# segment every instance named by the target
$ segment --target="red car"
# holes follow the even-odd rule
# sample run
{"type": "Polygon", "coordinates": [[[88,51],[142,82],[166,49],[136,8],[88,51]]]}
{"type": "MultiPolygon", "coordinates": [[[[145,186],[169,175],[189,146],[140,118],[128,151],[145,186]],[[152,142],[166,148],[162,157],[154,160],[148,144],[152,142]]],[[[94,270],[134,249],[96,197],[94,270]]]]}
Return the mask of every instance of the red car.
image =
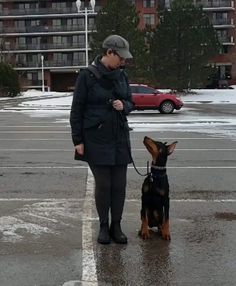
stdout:
{"type": "Polygon", "coordinates": [[[163,93],[153,88],[146,85],[140,84],[130,84],[130,86],[132,94],[132,98],[135,105],[135,110],[145,110],[149,109],[154,110],[159,110],[159,112],[164,114],[168,114],[173,113],[174,109],[178,110],[183,106],[183,102],[179,99],[173,94],[169,93],[163,93]]]}

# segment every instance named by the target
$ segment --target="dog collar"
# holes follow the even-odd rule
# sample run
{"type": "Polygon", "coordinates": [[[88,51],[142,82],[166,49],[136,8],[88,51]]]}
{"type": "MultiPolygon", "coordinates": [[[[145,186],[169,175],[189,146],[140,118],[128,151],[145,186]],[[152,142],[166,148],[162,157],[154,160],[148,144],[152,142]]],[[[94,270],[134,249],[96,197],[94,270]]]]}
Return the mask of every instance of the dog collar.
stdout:
{"type": "Polygon", "coordinates": [[[160,166],[151,165],[151,168],[157,170],[166,170],[166,167],[160,166]]]}

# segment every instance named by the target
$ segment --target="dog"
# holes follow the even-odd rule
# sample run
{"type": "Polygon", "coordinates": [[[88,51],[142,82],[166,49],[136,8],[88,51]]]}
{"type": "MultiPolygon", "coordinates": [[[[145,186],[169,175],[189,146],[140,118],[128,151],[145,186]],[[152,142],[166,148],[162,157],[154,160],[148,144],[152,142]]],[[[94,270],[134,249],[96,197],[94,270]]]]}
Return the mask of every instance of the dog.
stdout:
{"type": "Polygon", "coordinates": [[[177,143],[176,141],[169,145],[167,145],[167,142],[164,143],[157,141],[145,136],[143,142],[148,151],[152,157],[152,162],[151,171],[145,179],[142,185],[141,212],[141,220],[142,222],[141,227],[140,234],[143,239],[147,239],[150,237],[149,228],[158,227],[158,231],[164,240],[170,240],[169,219],[169,208],[170,204],[169,193],[169,184],[167,175],[166,170],[166,166],[167,160],[169,155],[173,153],[177,143]]]}

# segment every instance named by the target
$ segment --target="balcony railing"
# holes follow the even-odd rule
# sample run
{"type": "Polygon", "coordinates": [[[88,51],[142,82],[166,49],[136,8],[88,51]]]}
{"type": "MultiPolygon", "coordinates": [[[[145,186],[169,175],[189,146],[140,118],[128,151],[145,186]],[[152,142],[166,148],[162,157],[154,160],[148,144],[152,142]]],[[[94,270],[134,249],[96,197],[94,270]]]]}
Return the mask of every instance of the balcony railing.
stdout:
{"type": "Polygon", "coordinates": [[[229,0],[220,0],[216,1],[218,0],[206,1],[202,0],[202,1],[199,2],[199,1],[195,4],[203,6],[203,8],[213,8],[230,7],[234,7],[233,5],[233,1],[229,0]]]}
{"type": "Polygon", "coordinates": [[[42,44],[19,44],[11,45],[10,48],[12,50],[43,50],[62,49],[74,49],[76,48],[85,49],[85,42],[74,42],[72,43],[60,43],[42,44]]]}
{"type": "MultiPolygon", "coordinates": [[[[44,67],[46,68],[55,67],[78,66],[84,66],[85,64],[85,60],[80,60],[76,59],[78,60],[65,60],[55,61],[57,60],[44,61],[44,67]]],[[[15,64],[16,68],[41,68],[41,61],[34,61],[30,62],[29,61],[25,62],[19,62],[15,64]]]]}
{"type": "MultiPolygon", "coordinates": [[[[35,15],[39,15],[58,14],[78,14],[77,8],[75,7],[70,7],[66,8],[43,8],[25,9],[12,9],[4,8],[1,13],[2,16],[18,16],[23,15],[21,16],[30,15],[28,16],[35,15]]],[[[100,10],[100,8],[102,7],[99,6],[95,7],[95,13],[100,10]]]]}
{"type": "Polygon", "coordinates": [[[211,22],[213,25],[233,25],[231,26],[235,25],[233,23],[233,19],[212,19],[211,22]]]}
{"type": "MultiPolygon", "coordinates": [[[[71,25],[67,26],[63,25],[59,26],[60,25],[54,26],[47,26],[43,25],[45,26],[37,26],[17,27],[0,27],[0,33],[10,34],[11,33],[36,33],[55,32],[59,32],[78,31],[83,31],[85,30],[85,26],[83,25],[71,25]]],[[[88,25],[88,32],[92,31],[94,29],[94,25],[88,25]]]]}
{"type": "Polygon", "coordinates": [[[234,44],[233,37],[227,36],[218,36],[218,39],[221,44],[234,44]]]}

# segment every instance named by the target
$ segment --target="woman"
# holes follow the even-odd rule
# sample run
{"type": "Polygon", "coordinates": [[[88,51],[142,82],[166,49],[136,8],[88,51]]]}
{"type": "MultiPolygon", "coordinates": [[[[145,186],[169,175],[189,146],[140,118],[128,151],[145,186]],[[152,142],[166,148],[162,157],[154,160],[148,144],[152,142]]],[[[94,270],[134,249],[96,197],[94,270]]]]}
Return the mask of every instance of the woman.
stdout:
{"type": "Polygon", "coordinates": [[[70,121],[72,132],[72,139],[75,146],[75,159],[87,161],[95,179],[95,201],[100,223],[100,229],[97,241],[102,244],[109,244],[112,238],[117,243],[127,243],[127,238],[121,229],[121,222],[125,198],[126,188],[127,165],[131,162],[131,152],[129,134],[129,129],[126,116],[132,111],[133,107],[130,90],[126,74],[122,68],[127,58],[132,58],[129,48],[129,43],[122,37],[118,35],[110,35],[104,41],[102,46],[104,50],[102,55],[96,57],[92,65],[88,68],[80,72],[76,84],[71,110],[70,121]],[[111,215],[111,223],[109,227],[109,210],[111,215]]]}

